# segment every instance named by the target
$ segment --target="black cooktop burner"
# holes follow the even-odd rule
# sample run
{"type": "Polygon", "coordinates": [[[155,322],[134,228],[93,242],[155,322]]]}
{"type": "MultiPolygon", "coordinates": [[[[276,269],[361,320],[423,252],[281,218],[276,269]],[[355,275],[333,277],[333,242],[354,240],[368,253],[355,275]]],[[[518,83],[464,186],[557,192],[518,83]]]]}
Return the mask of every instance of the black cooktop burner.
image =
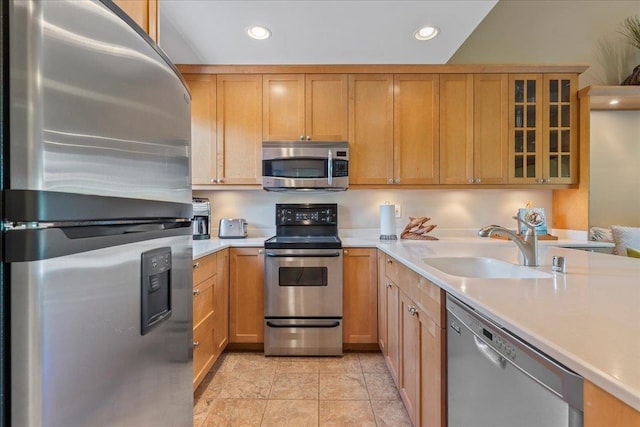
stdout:
{"type": "Polygon", "coordinates": [[[338,236],[274,236],[267,240],[266,240],[264,245],[266,249],[338,249],[342,248],[342,242],[338,236]]]}

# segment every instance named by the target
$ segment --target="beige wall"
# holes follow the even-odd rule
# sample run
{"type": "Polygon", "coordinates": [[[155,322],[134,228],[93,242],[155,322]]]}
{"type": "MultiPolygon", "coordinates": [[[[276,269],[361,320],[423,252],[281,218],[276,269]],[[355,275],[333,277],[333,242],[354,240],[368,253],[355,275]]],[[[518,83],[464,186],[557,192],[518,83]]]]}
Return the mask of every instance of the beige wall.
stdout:
{"type": "Polygon", "coordinates": [[[617,84],[631,73],[634,65],[640,64],[640,55],[637,50],[631,49],[617,32],[626,17],[640,14],[640,1],[556,0],[552,1],[534,0],[501,0],[492,10],[452,57],[448,63],[521,63],[544,64],[582,64],[591,66],[580,78],[580,87],[598,84],[617,84]]]}
{"type": "Polygon", "coordinates": [[[615,224],[631,226],[640,226],[640,111],[592,111],[590,118],[591,124],[589,210],[589,225],[608,227],[615,224]]]}

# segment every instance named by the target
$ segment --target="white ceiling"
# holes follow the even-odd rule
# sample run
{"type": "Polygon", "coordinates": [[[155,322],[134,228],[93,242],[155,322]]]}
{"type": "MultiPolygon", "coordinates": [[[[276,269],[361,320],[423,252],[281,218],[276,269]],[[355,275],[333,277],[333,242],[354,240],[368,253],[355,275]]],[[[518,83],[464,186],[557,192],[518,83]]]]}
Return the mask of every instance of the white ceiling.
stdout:
{"type": "Polygon", "coordinates": [[[160,45],[175,63],[188,64],[445,64],[499,0],[391,0],[284,0],[278,1],[160,0],[160,45]],[[440,35],[431,41],[417,41],[413,36],[414,32],[425,24],[440,27],[440,35]],[[252,25],[261,25],[270,28],[273,34],[271,38],[262,41],[250,39],[245,32],[252,25]]]}

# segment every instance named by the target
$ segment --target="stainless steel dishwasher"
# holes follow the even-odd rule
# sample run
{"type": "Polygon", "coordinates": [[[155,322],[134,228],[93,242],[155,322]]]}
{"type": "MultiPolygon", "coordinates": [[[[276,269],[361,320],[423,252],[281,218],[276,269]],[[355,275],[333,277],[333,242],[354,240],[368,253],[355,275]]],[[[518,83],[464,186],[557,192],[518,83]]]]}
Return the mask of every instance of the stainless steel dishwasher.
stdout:
{"type": "Polygon", "coordinates": [[[583,427],[583,405],[582,378],[502,328],[452,296],[447,295],[447,337],[448,427],[583,427]]]}

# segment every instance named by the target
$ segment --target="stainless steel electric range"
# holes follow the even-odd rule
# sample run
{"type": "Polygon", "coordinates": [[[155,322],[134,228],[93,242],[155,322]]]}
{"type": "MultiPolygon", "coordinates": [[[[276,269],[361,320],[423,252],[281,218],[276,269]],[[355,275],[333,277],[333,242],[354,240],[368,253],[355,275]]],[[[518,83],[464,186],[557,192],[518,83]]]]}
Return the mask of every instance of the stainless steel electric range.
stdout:
{"type": "Polygon", "coordinates": [[[342,243],[338,235],[338,213],[337,204],[276,204],[276,236],[265,241],[265,355],[342,355],[343,276],[342,243]]]}

